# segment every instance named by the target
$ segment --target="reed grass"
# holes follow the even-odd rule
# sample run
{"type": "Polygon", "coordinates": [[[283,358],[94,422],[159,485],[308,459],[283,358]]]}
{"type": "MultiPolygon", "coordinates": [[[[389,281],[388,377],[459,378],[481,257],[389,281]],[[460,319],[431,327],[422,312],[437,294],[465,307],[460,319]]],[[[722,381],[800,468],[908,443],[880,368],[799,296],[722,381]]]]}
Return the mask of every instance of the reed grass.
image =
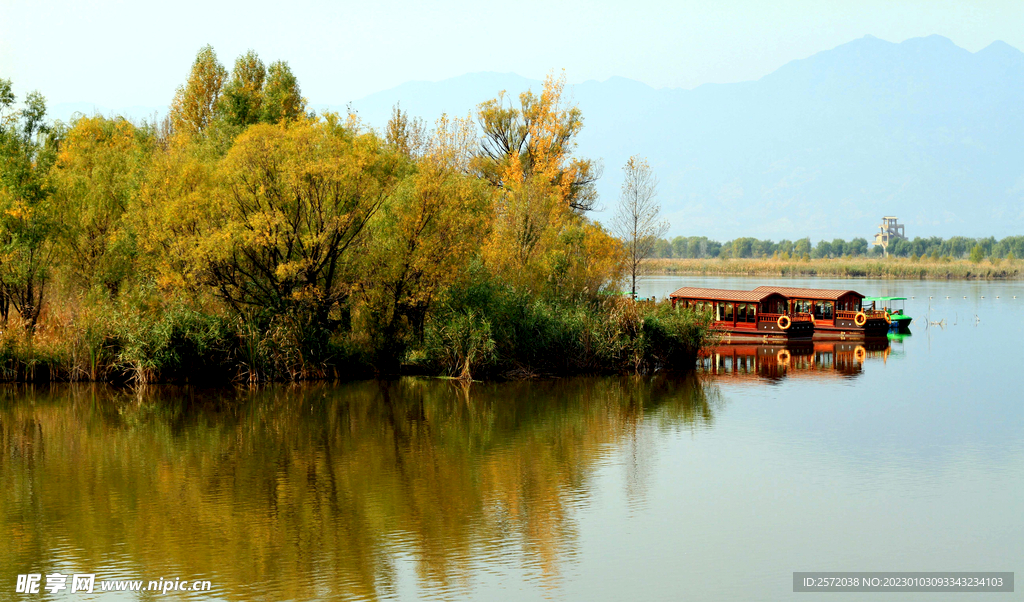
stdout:
{"type": "Polygon", "coordinates": [[[801,277],[909,279],[970,280],[996,280],[1021,279],[1024,275],[1024,262],[993,259],[975,263],[967,260],[890,258],[867,258],[848,257],[832,259],[784,260],[767,258],[757,259],[650,259],[647,268],[650,274],[674,275],[678,274],[801,277]]]}

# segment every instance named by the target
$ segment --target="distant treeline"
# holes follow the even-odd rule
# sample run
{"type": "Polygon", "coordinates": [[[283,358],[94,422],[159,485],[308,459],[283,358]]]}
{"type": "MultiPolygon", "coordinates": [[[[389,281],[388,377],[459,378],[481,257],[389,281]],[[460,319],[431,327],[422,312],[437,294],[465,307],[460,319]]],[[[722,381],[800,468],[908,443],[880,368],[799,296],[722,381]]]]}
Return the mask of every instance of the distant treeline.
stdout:
{"type": "MultiPolygon", "coordinates": [[[[746,237],[737,238],[723,243],[700,236],[683,237],[678,236],[670,240],[661,238],[654,244],[654,257],[659,258],[749,258],[810,259],[866,256],[882,256],[884,250],[879,246],[870,245],[865,238],[855,238],[849,241],[837,238],[831,241],[823,240],[814,245],[809,237],[793,241],[783,239],[777,242],[746,237]]],[[[916,238],[912,240],[897,240],[890,244],[889,254],[897,257],[967,259],[978,261],[988,258],[1013,259],[1024,256],[1024,236],[1011,236],[998,240],[994,237],[974,238],[956,236],[946,239],[940,237],[916,238]]]]}

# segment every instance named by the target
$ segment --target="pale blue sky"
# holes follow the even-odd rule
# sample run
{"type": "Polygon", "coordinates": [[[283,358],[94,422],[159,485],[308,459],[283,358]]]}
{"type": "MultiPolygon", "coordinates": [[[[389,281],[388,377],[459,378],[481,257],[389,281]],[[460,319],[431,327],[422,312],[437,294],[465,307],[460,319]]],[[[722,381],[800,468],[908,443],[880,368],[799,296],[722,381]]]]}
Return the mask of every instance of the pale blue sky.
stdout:
{"type": "Polygon", "coordinates": [[[304,94],[313,104],[341,104],[410,80],[437,80],[477,71],[513,72],[537,79],[552,69],[565,69],[571,82],[622,76],[658,87],[684,87],[756,79],[789,62],[869,34],[893,42],[935,33],[973,52],[998,39],[1024,49],[1024,0],[980,0],[964,1],[812,0],[661,2],[631,1],[566,2],[524,0],[504,3],[460,0],[325,2],[307,0],[226,2],[183,0],[171,3],[135,3],[122,0],[0,0],[0,77],[13,78],[18,95],[37,88],[53,103],[86,101],[117,109],[134,105],[163,107],[184,80],[198,47],[210,42],[228,68],[239,53],[253,47],[266,60],[287,59],[300,79],[304,94]]]}

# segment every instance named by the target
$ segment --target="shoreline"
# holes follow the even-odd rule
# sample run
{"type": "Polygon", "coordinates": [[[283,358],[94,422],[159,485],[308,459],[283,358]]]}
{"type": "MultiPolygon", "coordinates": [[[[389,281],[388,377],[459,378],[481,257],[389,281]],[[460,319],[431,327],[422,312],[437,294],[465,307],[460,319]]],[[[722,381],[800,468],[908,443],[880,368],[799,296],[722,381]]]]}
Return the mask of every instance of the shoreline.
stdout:
{"type": "Polygon", "coordinates": [[[913,260],[905,258],[850,258],[799,260],[761,259],[650,259],[647,263],[647,274],[654,275],[754,276],[846,278],[910,279],[915,280],[1024,280],[1024,266],[1021,261],[993,261],[986,260],[976,263],[965,260],[913,260]]]}

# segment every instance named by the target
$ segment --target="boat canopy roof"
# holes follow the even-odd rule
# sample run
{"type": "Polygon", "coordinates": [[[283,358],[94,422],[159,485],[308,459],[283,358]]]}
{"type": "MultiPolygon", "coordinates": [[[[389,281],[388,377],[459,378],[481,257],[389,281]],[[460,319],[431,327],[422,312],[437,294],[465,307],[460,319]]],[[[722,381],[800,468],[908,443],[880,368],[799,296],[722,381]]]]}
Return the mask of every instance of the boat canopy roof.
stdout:
{"type": "Polygon", "coordinates": [[[879,297],[864,297],[862,301],[886,301],[907,300],[907,297],[889,297],[881,296],[879,297]]]}
{"type": "Polygon", "coordinates": [[[862,294],[852,290],[815,289],[771,286],[760,286],[754,289],[755,292],[774,292],[782,295],[788,298],[826,300],[830,300],[835,301],[848,294],[851,294],[859,298],[863,298],[862,294]]]}
{"type": "Polygon", "coordinates": [[[737,302],[760,302],[769,297],[774,295],[781,296],[773,291],[749,291],[705,288],[683,287],[670,294],[670,298],[681,299],[712,300],[716,301],[737,302]]]}

